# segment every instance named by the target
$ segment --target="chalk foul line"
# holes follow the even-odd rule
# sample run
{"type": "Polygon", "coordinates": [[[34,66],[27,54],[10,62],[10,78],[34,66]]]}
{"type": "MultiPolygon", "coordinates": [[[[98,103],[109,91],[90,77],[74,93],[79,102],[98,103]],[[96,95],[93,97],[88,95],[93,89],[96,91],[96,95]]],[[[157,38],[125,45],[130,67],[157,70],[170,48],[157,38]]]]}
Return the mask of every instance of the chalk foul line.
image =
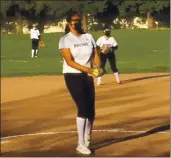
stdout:
{"type": "MultiPolygon", "coordinates": [[[[78,132],[73,130],[71,131],[66,131],[52,132],[48,132],[34,133],[26,134],[16,135],[4,137],[1,137],[1,144],[7,143],[10,141],[7,139],[16,138],[29,136],[33,136],[46,135],[50,135],[63,134],[76,133],[78,132]]],[[[108,132],[123,133],[145,133],[149,131],[142,130],[138,131],[136,130],[132,130],[116,129],[102,129],[100,130],[91,130],[94,132],[108,132]]],[[[162,134],[170,133],[170,131],[164,131],[162,132],[157,132],[155,133],[162,134]]]]}

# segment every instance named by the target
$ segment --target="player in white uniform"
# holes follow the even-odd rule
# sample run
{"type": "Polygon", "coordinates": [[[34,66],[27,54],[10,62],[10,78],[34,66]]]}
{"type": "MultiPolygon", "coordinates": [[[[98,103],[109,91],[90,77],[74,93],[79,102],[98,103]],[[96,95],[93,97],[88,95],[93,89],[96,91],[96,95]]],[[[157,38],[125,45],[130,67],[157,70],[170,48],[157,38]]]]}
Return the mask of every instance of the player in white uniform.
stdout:
{"type": "Polygon", "coordinates": [[[38,29],[36,28],[36,24],[34,24],[33,23],[32,28],[30,31],[30,35],[32,42],[32,48],[31,55],[32,59],[33,57],[37,57],[38,55],[38,49],[40,37],[40,33],[38,29]]]}
{"type": "MultiPolygon", "coordinates": [[[[114,51],[118,48],[118,44],[114,37],[113,37],[110,35],[111,33],[110,29],[106,28],[104,31],[104,35],[100,37],[99,38],[96,43],[99,48],[100,46],[100,55],[101,63],[100,68],[102,68],[105,72],[105,65],[108,58],[112,71],[113,71],[116,78],[117,83],[121,83],[119,76],[117,67],[116,66],[116,60],[115,53],[114,51]]],[[[102,77],[98,77],[97,81],[97,85],[100,85],[102,81],[102,77]]]]}
{"type": "Polygon", "coordinates": [[[94,82],[93,77],[87,74],[90,74],[96,77],[100,76],[101,71],[96,68],[92,68],[92,65],[94,62],[97,66],[100,65],[100,58],[98,52],[96,48],[96,43],[94,39],[90,33],[84,33],[82,28],[81,17],[78,13],[73,11],[73,12],[69,14],[66,20],[67,22],[65,33],[66,35],[62,37],[59,42],[59,46],[60,52],[64,59],[63,66],[63,72],[66,85],[77,107],[78,112],[77,113],[77,119],[78,141],[78,145],[76,149],[80,153],[89,155],[91,152],[89,148],[91,139],[91,133],[93,124],[95,117],[95,93],[94,82]]]}

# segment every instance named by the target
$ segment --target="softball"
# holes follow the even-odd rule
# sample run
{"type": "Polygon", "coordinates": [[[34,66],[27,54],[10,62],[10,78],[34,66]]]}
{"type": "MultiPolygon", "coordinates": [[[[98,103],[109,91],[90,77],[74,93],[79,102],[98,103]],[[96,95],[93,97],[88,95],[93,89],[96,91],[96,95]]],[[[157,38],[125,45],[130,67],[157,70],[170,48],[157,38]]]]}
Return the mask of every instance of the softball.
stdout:
{"type": "Polygon", "coordinates": [[[93,71],[93,75],[94,77],[98,77],[99,75],[99,70],[98,69],[94,69],[93,71]]]}

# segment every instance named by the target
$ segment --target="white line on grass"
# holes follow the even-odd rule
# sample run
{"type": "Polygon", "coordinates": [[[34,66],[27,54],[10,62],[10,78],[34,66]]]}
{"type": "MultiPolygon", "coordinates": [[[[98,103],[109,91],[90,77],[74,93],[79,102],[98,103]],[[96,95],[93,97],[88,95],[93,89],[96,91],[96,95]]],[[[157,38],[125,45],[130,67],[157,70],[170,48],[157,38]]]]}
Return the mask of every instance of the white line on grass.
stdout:
{"type": "Polygon", "coordinates": [[[20,62],[27,62],[29,61],[21,60],[10,60],[8,61],[20,62]]]}
{"type": "MultiPolygon", "coordinates": [[[[21,137],[32,136],[45,135],[49,135],[64,134],[73,133],[77,133],[77,131],[62,131],[60,132],[50,132],[34,133],[26,134],[16,135],[4,137],[1,137],[1,144],[3,143],[7,143],[10,141],[5,141],[8,139],[21,137]]],[[[145,133],[149,131],[140,131],[132,130],[116,129],[105,129],[103,130],[91,130],[94,132],[108,132],[123,133],[145,133]]],[[[163,134],[170,133],[170,131],[165,131],[161,132],[157,132],[155,133],[163,134]]]]}

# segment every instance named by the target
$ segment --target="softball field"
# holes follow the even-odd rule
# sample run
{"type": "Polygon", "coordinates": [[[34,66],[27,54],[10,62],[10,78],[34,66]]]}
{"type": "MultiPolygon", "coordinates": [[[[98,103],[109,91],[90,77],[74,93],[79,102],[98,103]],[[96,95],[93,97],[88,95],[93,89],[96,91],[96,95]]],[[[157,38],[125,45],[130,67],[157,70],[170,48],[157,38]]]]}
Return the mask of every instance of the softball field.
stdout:
{"type": "MultiPolygon", "coordinates": [[[[165,156],[170,157],[170,73],[139,73],[135,74],[120,74],[124,84],[116,84],[114,76],[111,73],[103,77],[104,84],[96,88],[96,118],[93,131],[93,141],[92,146],[93,154],[90,156],[127,156],[135,157],[141,156],[146,157],[158,156],[163,157],[165,156]]],[[[31,77],[23,77],[1,78],[1,155],[11,157],[17,156],[28,157],[33,156],[38,157],[44,157],[79,156],[75,149],[77,144],[76,121],[76,108],[64,84],[63,76],[35,76],[31,77]]]]}

